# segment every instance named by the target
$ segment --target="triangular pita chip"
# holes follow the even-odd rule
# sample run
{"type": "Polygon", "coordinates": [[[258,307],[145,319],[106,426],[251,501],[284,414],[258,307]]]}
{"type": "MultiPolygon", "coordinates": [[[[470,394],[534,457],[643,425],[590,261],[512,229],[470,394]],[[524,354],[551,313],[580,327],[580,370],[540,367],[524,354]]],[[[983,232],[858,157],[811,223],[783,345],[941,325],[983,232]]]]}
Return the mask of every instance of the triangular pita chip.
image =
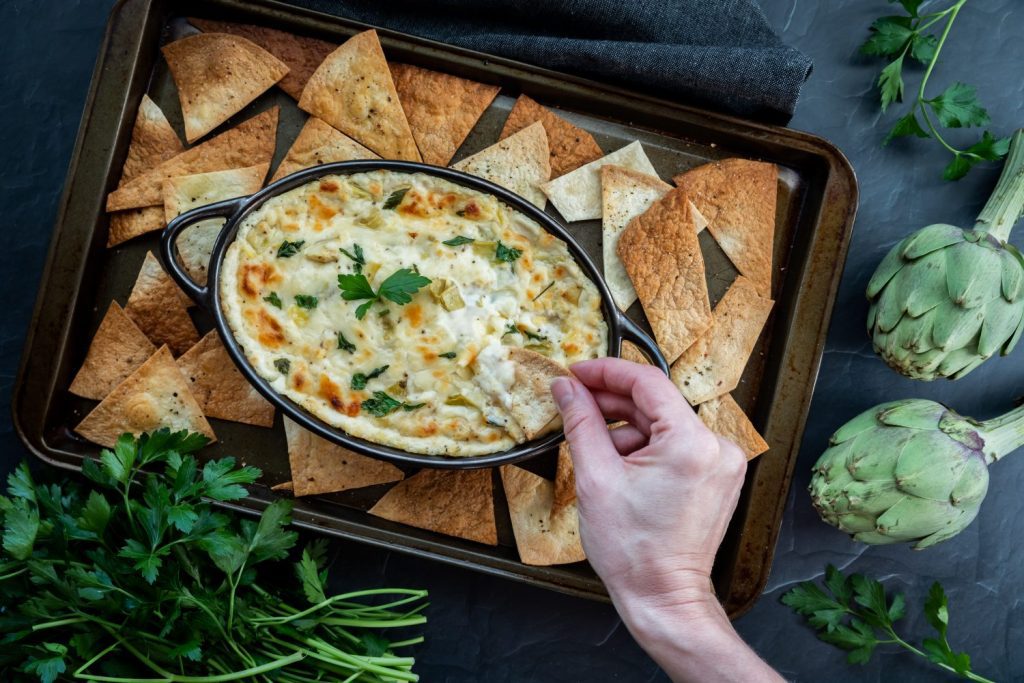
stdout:
{"type": "Polygon", "coordinates": [[[143,234],[161,229],[166,226],[162,206],[149,206],[118,211],[109,214],[109,221],[107,247],[112,247],[143,234]]]}
{"type": "Polygon", "coordinates": [[[235,366],[223,345],[216,331],[211,331],[176,361],[182,373],[189,382],[193,394],[206,416],[271,428],[274,420],[274,408],[244,377],[235,366]]]}
{"type": "Polygon", "coordinates": [[[554,513],[576,501],[575,475],[568,441],[563,441],[559,447],[555,475],[552,512],[554,513]]]}
{"type": "Polygon", "coordinates": [[[487,148],[454,164],[452,168],[477,176],[501,186],[523,197],[542,209],[547,201],[540,187],[550,176],[550,165],[543,125],[538,122],[487,148]]]}
{"type": "Polygon", "coordinates": [[[167,178],[270,163],[274,151],[279,108],[273,107],[233,128],[181,153],[131,181],[107,196],[106,211],[113,211],[162,204],[162,184],[167,178]]]}
{"type": "Polygon", "coordinates": [[[639,348],[631,342],[624,340],[622,343],[620,354],[620,358],[633,362],[646,365],[651,365],[650,361],[639,348]]]}
{"type": "Polygon", "coordinates": [[[370,30],[355,35],[331,53],[309,79],[299,101],[300,108],[324,121],[353,138],[386,159],[421,160],[376,33],[370,30]]]}
{"type": "Polygon", "coordinates": [[[728,393],[738,386],[744,368],[768,317],[774,302],[761,296],[752,281],[740,274],[714,309],[712,325],[683,353],[671,368],[671,378],[692,405],[697,405],[728,393]]]}
{"type": "Polygon", "coordinates": [[[670,364],[709,327],[712,320],[703,259],[694,227],[692,211],[686,196],[677,189],[667,194],[642,214],[634,218],[620,236],[617,251],[633,284],[658,343],[670,364]]]}
{"type": "Polygon", "coordinates": [[[272,491],[281,491],[295,494],[294,493],[294,485],[292,481],[288,481],[273,485],[270,487],[272,491]]]}
{"type": "Polygon", "coordinates": [[[270,53],[247,39],[226,33],[204,33],[179,39],[161,48],[178,91],[187,139],[190,143],[202,137],[238,112],[281,79],[288,72],[288,67],[270,53]]]}
{"type": "Polygon", "coordinates": [[[614,152],[543,184],[541,188],[566,221],[570,222],[602,218],[602,204],[601,181],[599,171],[602,166],[612,164],[652,176],[657,177],[657,173],[647,157],[639,141],[635,141],[614,152]]]}
{"type": "Polygon", "coordinates": [[[155,345],[168,345],[174,353],[179,355],[185,352],[199,340],[199,334],[187,311],[185,295],[163,270],[159,262],[148,252],[124,310],[155,345]]]}
{"type": "Polygon", "coordinates": [[[774,164],[740,159],[728,159],[704,165],[675,177],[674,181],[689,197],[705,220],[713,236],[740,272],[750,278],[763,296],[771,296],[772,265],[777,197],[778,169],[774,164]]]}
{"type": "Polygon", "coordinates": [[[337,46],[333,43],[262,26],[217,21],[205,19],[189,18],[189,23],[207,33],[227,33],[240,36],[251,41],[272,54],[288,66],[289,72],[276,84],[297,101],[305,85],[309,78],[321,63],[337,46]]]}
{"type": "Polygon", "coordinates": [[[757,431],[741,408],[729,394],[724,395],[701,404],[698,410],[698,416],[712,432],[733,442],[744,452],[749,460],[769,450],[769,446],[757,431]]]}
{"type": "Polygon", "coordinates": [[[144,94],[140,102],[132,132],[131,140],[119,183],[119,187],[136,177],[183,151],[184,147],[162,111],[149,96],[144,94]]]}
{"type": "MultiPolygon", "coordinates": [[[[253,193],[260,189],[269,169],[269,164],[263,164],[242,168],[176,177],[165,180],[163,192],[165,217],[168,222],[180,214],[197,207],[253,193]]],[[[201,286],[206,284],[210,258],[214,244],[225,222],[224,218],[214,218],[195,223],[184,230],[178,237],[176,244],[179,259],[192,279],[201,286]]]]}
{"type": "Polygon", "coordinates": [[[111,303],[93,338],[82,366],[76,375],[69,389],[70,393],[87,398],[98,400],[103,398],[156,352],[156,348],[145,335],[125,313],[116,301],[111,303]]]}
{"type": "Polygon", "coordinates": [[[272,177],[271,183],[296,171],[326,163],[365,159],[378,159],[377,155],[321,120],[315,117],[309,117],[272,177]]]}
{"type": "Polygon", "coordinates": [[[579,562],[586,559],[580,539],[578,510],[575,501],[555,511],[553,506],[555,485],[546,479],[521,468],[513,466],[502,466],[501,473],[517,548],[522,562],[527,565],[542,566],[579,562]]]}
{"type": "Polygon", "coordinates": [[[547,136],[550,156],[551,176],[557,178],[585,164],[600,158],[604,153],[591,134],[557,115],[552,111],[525,95],[520,95],[511,110],[498,139],[503,139],[538,121],[542,122],[547,136]]]}
{"type": "Polygon", "coordinates": [[[615,165],[609,164],[600,168],[602,207],[602,227],[604,274],[605,280],[619,308],[625,312],[637,298],[636,292],[617,252],[617,245],[622,232],[632,218],[643,213],[656,201],[666,194],[673,187],[658,178],[615,165]]]}
{"type": "Polygon", "coordinates": [[[522,428],[527,439],[533,439],[545,433],[558,429],[561,425],[559,414],[550,390],[551,381],[558,377],[567,377],[572,375],[566,368],[544,355],[522,348],[514,347],[509,350],[509,358],[515,364],[514,381],[510,393],[510,415],[522,428]]]}
{"type": "Polygon", "coordinates": [[[402,480],[405,475],[400,469],[389,463],[358,454],[320,438],[288,419],[284,418],[293,488],[295,496],[317,495],[360,488],[402,480]]]}
{"type": "Polygon", "coordinates": [[[370,510],[370,514],[392,521],[444,534],[491,545],[497,545],[497,531],[494,513],[491,471],[487,469],[449,470],[425,469],[392,487],[370,510]]]}
{"type": "Polygon", "coordinates": [[[501,88],[406,64],[389,64],[397,92],[424,163],[446,166],[478,120],[499,92],[501,88]]]}
{"type": "Polygon", "coordinates": [[[126,432],[136,435],[165,427],[173,431],[185,430],[204,434],[212,440],[217,439],[166,346],[161,347],[154,355],[122,382],[80,422],[75,431],[90,441],[106,447],[113,447],[121,434],[126,432]]]}

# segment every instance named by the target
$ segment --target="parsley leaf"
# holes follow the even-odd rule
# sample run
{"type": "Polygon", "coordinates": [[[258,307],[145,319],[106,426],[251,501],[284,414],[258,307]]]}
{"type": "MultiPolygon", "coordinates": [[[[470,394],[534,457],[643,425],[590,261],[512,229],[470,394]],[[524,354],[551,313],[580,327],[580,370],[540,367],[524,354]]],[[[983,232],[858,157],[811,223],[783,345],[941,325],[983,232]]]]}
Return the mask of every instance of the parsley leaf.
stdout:
{"type": "Polygon", "coordinates": [[[295,296],[295,303],[298,307],[309,310],[315,309],[318,305],[318,297],[310,295],[299,294],[295,296]]]}
{"type": "Polygon", "coordinates": [[[987,125],[990,121],[987,111],[979,104],[974,87],[960,82],[955,82],[935,98],[924,100],[932,109],[941,124],[946,127],[956,128],[987,125]]]}
{"type": "Polygon", "coordinates": [[[399,409],[409,412],[418,408],[423,407],[426,403],[411,404],[399,401],[390,396],[386,392],[380,391],[376,391],[370,399],[364,400],[361,404],[361,408],[365,411],[377,417],[383,417],[399,409]]]}
{"type": "Polygon", "coordinates": [[[439,354],[439,358],[440,357],[448,359],[455,359],[457,355],[458,354],[454,351],[451,351],[439,354]]]}
{"type": "Polygon", "coordinates": [[[911,38],[915,35],[911,28],[911,22],[908,17],[894,16],[888,16],[877,19],[870,28],[871,35],[868,39],[860,48],[861,53],[866,55],[892,57],[902,54],[911,38]]]}
{"type": "Polygon", "coordinates": [[[505,245],[500,241],[497,242],[495,253],[496,260],[503,262],[512,263],[521,257],[522,251],[505,245]]]}
{"type": "Polygon", "coordinates": [[[339,251],[354,262],[354,272],[358,274],[362,273],[362,269],[366,264],[363,250],[359,244],[353,244],[353,254],[344,248],[340,248],[339,251]]]}
{"type": "Polygon", "coordinates": [[[401,188],[392,192],[382,206],[383,209],[388,210],[394,210],[399,206],[410,188],[401,188]]]}
{"type": "Polygon", "coordinates": [[[290,371],[290,362],[288,359],[280,358],[273,361],[274,367],[283,375],[287,375],[290,371]]]}
{"type": "Polygon", "coordinates": [[[904,82],[902,78],[902,69],[904,56],[900,55],[898,58],[883,68],[878,80],[878,84],[881,95],[881,108],[884,113],[892,103],[902,101],[904,90],[904,82]]]}
{"type": "Polygon", "coordinates": [[[362,373],[356,373],[352,376],[351,383],[351,388],[354,390],[361,390],[365,389],[367,382],[370,380],[380,376],[389,368],[389,365],[385,365],[377,368],[366,374],[362,373]]]}
{"type": "Polygon", "coordinates": [[[456,247],[467,244],[473,243],[476,240],[460,235],[456,236],[456,237],[443,241],[443,244],[452,247],[456,247]]]}
{"type": "Polygon", "coordinates": [[[348,340],[342,332],[338,332],[338,349],[352,353],[356,350],[356,346],[348,340]]]}
{"type": "Polygon", "coordinates": [[[360,274],[342,274],[338,276],[338,284],[344,300],[376,299],[377,296],[365,275],[360,274]]]}
{"type": "Polygon", "coordinates": [[[525,329],[513,322],[506,323],[505,331],[502,336],[503,337],[509,334],[521,334],[531,340],[538,341],[546,341],[548,337],[525,329]]]}
{"type": "Polygon", "coordinates": [[[295,255],[304,244],[304,240],[293,242],[291,242],[284,240],[277,250],[277,256],[280,258],[288,258],[295,255]]]}
{"type": "Polygon", "coordinates": [[[913,110],[905,116],[900,118],[889,132],[883,141],[883,146],[889,144],[893,139],[912,135],[923,138],[929,137],[929,133],[922,128],[918,122],[913,110]]]}
{"type": "Polygon", "coordinates": [[[276,292],[271,292],[269,296],[263,298],[263,300],[280,309],[282,309],[283,305],[281,300],[276,292]]]}
{"type": "Polygon", "coordinates": [[[401,305],[411,302],[411,295],[416,293],[420,289],[430,284],[431,280],[407,268],[398,270],[383,281],[378,290],[378,296],[382,297],[401,305]]]}

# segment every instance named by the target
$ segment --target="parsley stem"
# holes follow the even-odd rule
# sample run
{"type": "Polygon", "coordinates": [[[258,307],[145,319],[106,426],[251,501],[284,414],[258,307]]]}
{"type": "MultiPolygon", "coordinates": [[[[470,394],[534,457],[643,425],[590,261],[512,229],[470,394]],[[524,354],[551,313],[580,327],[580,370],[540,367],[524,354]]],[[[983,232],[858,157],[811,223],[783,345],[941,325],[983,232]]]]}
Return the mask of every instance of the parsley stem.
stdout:
{"type": "Polygon", "coordinates": [[[63,619],[57,620],[31,626],[33,632],[54,628],[58,628],[62,626],[85,622],[90,620],[85,617],[71,617],[63,619]]]}

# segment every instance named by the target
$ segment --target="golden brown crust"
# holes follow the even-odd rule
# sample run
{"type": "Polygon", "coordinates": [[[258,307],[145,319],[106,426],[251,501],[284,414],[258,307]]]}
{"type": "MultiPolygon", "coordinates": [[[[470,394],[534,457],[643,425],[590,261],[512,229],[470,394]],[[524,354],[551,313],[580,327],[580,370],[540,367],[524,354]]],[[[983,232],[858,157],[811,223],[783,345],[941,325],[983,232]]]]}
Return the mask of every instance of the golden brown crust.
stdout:
{"type": "Polygon", "coordinates": [[[512,109],[498,138],[503,139],[538,121],[542,122],[547,135],[550,158],[551,177],[558,177],[603,156],[603,152],[591,134],[557,115],[552,111],[525,95],[520,95],[512,109]]]}
{"type": "Polygon", "coordinates": [[[211,331],[176,361],[181,372],[189,382],[193,394],[206,416],[265,427],[273,427],[274,407],[256,391],[237,369],[223,345],[216,331],[211,331]]]}
{"type": "Polygon", "coordinates": [[[552,510],[553,514],[572,503],[576,500],[575,475],[568,442],[563,442],[559,447],[554,485],[554,500],[552,510]]]}
{"type": "Polygon", "coordinates": [[[119,187],[184,150],[184,146],[160,109],[145,93],[140,102],[133,128],[131,140],[119,183],[119,187]]]}
{"type": "Polygon", "coordinates": [[[81,397],[100,400],[106,396],[119,384],[137,369],[157,351],[156,347],[125,313],[116,301],[111,303],[93,338],[84,361],[69,388],[70,392],[81,397]]]}
{"type": "Polygon", "coordinates": [[[718,435],[731,441],[741,448],[749,460],[769,450],[769,446],[755,428],[741,408],[729,394],[726,394],[701,404],[698,411],[698,416],[711,431],[718,435]]]}
{"type": "Polygon", "coordinates": [[[199,340],[199,334],[186,309],[182,292],[164,271],[153,255],[148,253],[125,307],[125,312],[155,345],[168,345],[177,356],[184,353],[199,340]]]}
{"type": "Polygon", "coordinates": [[[284,418],[293,488],[295,496],[317,495],[360,488],[402,480],[405,474],[392,464],[358,454],[320,438],[288,419],[284,418]]]}
{"type": "Polygon", "coordinates": [[[310,116],[273,175],[271,183],[296,171],[326,163],[364,159],[378,159],[377,155],[320,119],[310,116]]]}
{"type": "Polygon", "coordinates": [[[510,412],[512,417],[522,428],[528,441],[560,427],[559,414],[550,390],[551,381],[558,377],[567,377],[572,374],[563,366],[548,357],[530,350],[516,347],[509,350],[509,357],[515,365],[515,381],[511,389],[511,399],[510,412]]]}

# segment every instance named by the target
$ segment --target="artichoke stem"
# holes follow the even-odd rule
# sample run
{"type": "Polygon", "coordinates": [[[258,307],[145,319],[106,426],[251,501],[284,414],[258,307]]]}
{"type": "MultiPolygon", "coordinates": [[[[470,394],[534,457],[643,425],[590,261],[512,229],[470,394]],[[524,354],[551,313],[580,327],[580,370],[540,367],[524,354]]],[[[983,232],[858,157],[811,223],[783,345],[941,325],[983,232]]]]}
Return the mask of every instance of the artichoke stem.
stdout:
{"type": "Polygon", "coordinates": [[[985,443],[984,451],[991,464],[1024,445],[1024,404],[1002,416],[985,421],[980,424],[980,431],[985,443]]]}
{"type": "Polygon", "coordinates": [[[1013,136],[1007,157],[1000,177],[992,194],[977,219],[974,229],[987,232],[1004,243],[1008,240],[1011,230],[1024,211],[1024,129],[1019,129],[1013,136]]]}

